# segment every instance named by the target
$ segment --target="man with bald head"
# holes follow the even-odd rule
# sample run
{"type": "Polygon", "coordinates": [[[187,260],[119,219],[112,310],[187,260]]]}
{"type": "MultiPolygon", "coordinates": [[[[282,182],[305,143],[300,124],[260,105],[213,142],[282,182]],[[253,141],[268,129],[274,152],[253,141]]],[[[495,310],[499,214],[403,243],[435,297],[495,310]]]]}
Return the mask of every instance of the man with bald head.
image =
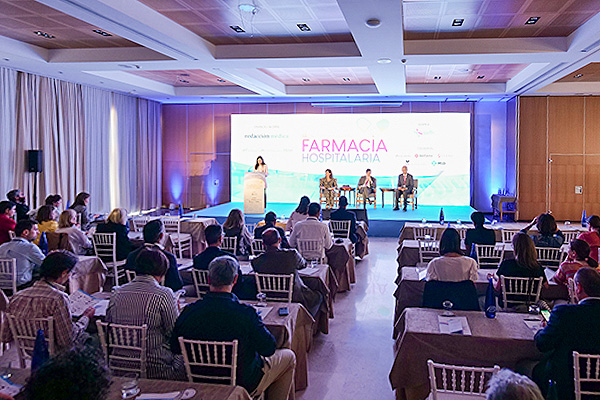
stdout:
{"type": "Polygon", "coordinates": [[[305,285],[298,273],[298,270],[306,267],[306,262],[298,252],[294,249],[283,249],[280,247],[281,239],[277,230],[273,228],[265,230],[262,234],[262,240],[266,251],[251,261],[252,267],[257,273],[268,274],[294,274],[294,285],[292,298],[293,302],[297,302],[303,304],[313,317],[317,314],[322,301],[322,297],[320,293],[312,290],[305,285]]]}
{"type": "Polygon", "coordinates": [[[402,170],[402,174],[398,176],[398,181],[397,188],[395,192],[394,203],[394,210],[399,210],[399,203],[400,197],[403,197],[404,201],[403,211],[407,211],[407,204],[408,196],[413,193],[414,185],[414,180],[412,175],[408,173],[408,167],[403,165],[402,170]]]}

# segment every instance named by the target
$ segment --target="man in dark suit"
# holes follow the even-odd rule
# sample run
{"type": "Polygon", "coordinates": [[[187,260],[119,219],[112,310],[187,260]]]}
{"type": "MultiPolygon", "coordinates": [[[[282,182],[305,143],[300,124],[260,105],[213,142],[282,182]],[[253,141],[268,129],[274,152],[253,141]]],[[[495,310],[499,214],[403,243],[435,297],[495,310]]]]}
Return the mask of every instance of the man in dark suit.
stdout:
{"type": "Polygon", "coordinates": [[[399,200],[401,196],[404,198],[404,204],[403,211],[407,211],[407,201],[408,195],[413,193],[414,184],[414,180],[412,174],[408,174],[408,170],[407,166],[402,166],[402,174],[399,175],[398,180],[397,189],[395,190],[394,203],[394,210],[399,210],[399,200]]]}
{"type": "Polygon", "coordinates": [[[320,293],[312,290],[305,285],[298,273],[298,270],[306,267],[306,262],[298,252],[294,249],[280,249],[281,239],[277,230],[270,228],[263,232],[262,238],[265,248],[265,252],[250,262],[255,272],[267,274],[294,274],[294,285],[292,297],[293,301],[303,304],[313,317],[316,315],[321,305],[322,297],[320,293]]]}
{"type": "Polygon", "coordinates": [[[281,248],[290,248],[287,238],[286,238],[284,229],[276,226],[277,217],[275,213],[271,211],[265,215],[265,224],[261,226],[257,226],[254,230],[254,235],[255,239],[262,239],[262,233],[269,228],[273,228],[277,230],[280,236],[281,240],[281,248]]]}
{"type": "Polygon", "coordinates": [[[20,189],[13,189],[7,193],[7,199],[12,202],[16,205],[16,211],[17,215],[15,220],[17,222],[25,219],[29,219],[28,212],[29,214],[30,208],[25,202],[26,199],[23,193],[20,189]]]}
{"type": "Polygon", "coordinates": [[[350,239],[353,243],[357,243],[358,239],[356,232],[356,216],[353,212],[346,209],[348,202],[346,196],[340,196],[339,201],[339,209],[330,213],[330,220],[334,220],[341,221],[349,220],[351,222],[350,229],[350,239]]]}
{"type": "Polygon", "coordinates": [[[363,206],[366,207],[367,199],[371,205],[371,201],[369,198],[370,195],[376,192],[376,178],[371,176],[371,169],[366,169],[366,174],[359,179],[357,191],[363,196],[364,201],[363,202],[363,206]]]}
{"type": "Polygon", "coordinates": [[[492,230],[484,227],[485,217],[483,213],[475,211],[471,215],[471,219],[474,225],[475,229],[468,229],[466,233],[465,243],[466,249],[466,254],[469,255],[471,254],[473,244],[492,245],[496,243],[496,239],[495,232],[492,230]]]}
{"type": "Polygon", "coordinates": [[[600,354],[600,273],[595,269],[587,267],[578,270],[574,277],[575,292],[578,304],[559,305],[554,308],[546,327],[535,334],[535,342],[538,349],[545,353],[544,358],[535,368],[533,374],[534,379],[544,394],[548,391],[549,381],[554,381],[558,392],[558,399],[565,400],[575,399],[574,394],[573,350],[585,354],[600,354]]]}
{"type": "Polygon", "coordinates": [[[135,260],[143,248],[152,247],[156,247],[167,257],[169,264],[165,277],[165,286],[170,288],[174,291],[176,291],[183,288],[183,282],[178,269],[178,264],[175,255],[165,250],[163,246],[160,243],[164,235],[164,226],[161,220],[157,219],[149,222],[143,227],[144,246],[132,252],[127,256],[125,268],[134,271],[135,269],[135,260]]]}

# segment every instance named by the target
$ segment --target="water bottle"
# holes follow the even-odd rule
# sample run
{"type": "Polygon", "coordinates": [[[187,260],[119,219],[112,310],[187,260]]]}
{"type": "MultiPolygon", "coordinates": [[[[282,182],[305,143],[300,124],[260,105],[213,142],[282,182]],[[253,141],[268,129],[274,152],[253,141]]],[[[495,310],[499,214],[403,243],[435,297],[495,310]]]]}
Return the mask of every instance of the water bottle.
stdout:
{"type": "Polygon", "coordinates": [[[496,314],[495,294],[493,284],[493,280],[490,276],[489,280],[489,284],[486,293],[485,304],[484,308],[486,317],[491,319],[495,318],[496,314]]]}
{"type": "Polygon", "coordinates": [[[48,251],[48,244],[46,234],[46,232],[41,232],[40,234],[39,247],[43,254],[46,255],[47,255],[48,251]]]}
{"type": "Polygon", "coordinates": [[[443,225],[444,223],[444,215],[443,208],[441,208],[439,217],[439,221],[440,225],[443,225]]]}
{"type": "Polygon", "coordinates": [[[181,203],[179,205],[179,217],[182,217],[183,215],[183,207],[181,203]]]}
{"type": "Polygon", "coordinates": [[[38,329],[36,334],[36,338],[34,343],[34,347],[32,356],[31,371],[33,373],[41,366],[49,360],[49,352],[48,343],[45,337],[43,329],[38,329]]]}
{"type": "Polygon", "coordinates": [[[588,226],[587,218],[585,208],[582,213],[581,224],[584,228],[588,226]]]}

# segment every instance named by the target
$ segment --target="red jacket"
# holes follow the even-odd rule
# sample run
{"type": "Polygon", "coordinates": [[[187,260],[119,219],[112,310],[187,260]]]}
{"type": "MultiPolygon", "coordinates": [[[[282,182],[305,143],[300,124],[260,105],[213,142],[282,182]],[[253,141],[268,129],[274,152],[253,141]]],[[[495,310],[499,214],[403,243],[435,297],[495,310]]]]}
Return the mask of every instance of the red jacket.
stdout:
{"type": "Polygon", "coordinates": [[[16,224],[16,222],[11,218],[10,218],[5,214],[0,214],[0,244],[10,241],[10,238],[8,232],[10,231],[14,231],[16,224]]]}

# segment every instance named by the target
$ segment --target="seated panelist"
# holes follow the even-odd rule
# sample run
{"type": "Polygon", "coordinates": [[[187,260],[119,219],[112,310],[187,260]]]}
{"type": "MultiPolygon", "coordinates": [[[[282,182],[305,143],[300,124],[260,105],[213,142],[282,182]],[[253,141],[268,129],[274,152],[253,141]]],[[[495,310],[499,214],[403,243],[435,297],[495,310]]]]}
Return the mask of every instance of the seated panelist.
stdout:
{"type": "Polygon", "coordinates": [[[403,211],[407,211],[407,199],[409,195],[413,193],[414,183],[413,177],[410,173],[409,175],[407,166],[402,166],[402,174],[398,178],[398,182],[397,187],[395,191],[394,204],[394,210],[399,210],[399,200],[401,196],[404,198],[404,204],[403,211]]]}

